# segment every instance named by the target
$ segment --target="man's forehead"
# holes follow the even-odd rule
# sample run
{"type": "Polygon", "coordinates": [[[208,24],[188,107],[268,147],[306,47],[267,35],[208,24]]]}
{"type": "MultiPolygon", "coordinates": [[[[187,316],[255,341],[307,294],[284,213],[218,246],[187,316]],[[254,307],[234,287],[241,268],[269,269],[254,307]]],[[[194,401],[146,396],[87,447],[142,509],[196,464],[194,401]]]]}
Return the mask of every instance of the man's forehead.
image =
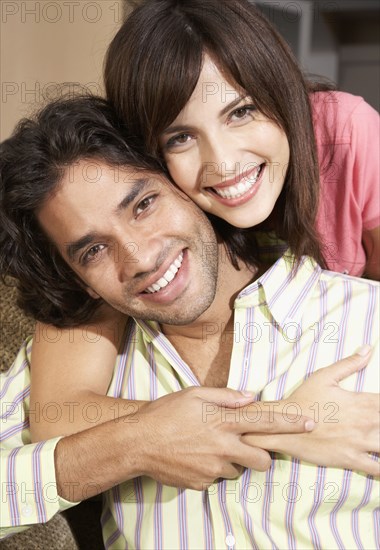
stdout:
{"type": "Polygon", "coordinates": [[[156,180],[163,184],[172,185],[168,178],[161,172],[155,170],[151,170],[126,164],[113,164],[101,159],[84,158],[76,161],[68,165],[65,173],[64,180],[74,181],[74,179],[90,183],[105,181],[109,183],[129,183],[133,186],[137,181],[148,180],[156,180]]]}

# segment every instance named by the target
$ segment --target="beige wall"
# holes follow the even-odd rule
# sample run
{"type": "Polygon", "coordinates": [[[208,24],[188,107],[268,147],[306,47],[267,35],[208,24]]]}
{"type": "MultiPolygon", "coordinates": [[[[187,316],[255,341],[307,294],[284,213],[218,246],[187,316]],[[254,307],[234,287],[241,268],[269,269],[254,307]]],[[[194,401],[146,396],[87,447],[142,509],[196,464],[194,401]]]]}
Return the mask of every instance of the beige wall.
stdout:
{"type": "Polygon", "coordinates": [[[62,94],[61,83],[69,83],[65,90],[72,90],[74,82],[86,86],[93,92],[102,93],[102,64],[105,51],[112,37],[121,23],[123,15],[123,0],[99,0],[95,1],[81,0],[0,0],[1,17],[0,52],[1,71],[0,140],[8,137],[17,121],[45,102],[62,94]]]}

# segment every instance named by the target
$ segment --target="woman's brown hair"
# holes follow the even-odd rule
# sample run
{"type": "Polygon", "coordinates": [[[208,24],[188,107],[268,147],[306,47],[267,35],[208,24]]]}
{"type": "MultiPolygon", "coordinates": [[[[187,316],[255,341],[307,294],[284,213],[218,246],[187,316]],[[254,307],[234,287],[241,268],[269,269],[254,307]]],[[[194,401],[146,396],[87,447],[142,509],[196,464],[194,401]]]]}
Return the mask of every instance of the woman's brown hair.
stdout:
{"type": "MultiPolygon", "coordinates": [[[[318,164],[307,84],[287,44],[262,14],[247,0],[146,0],[133,11],[117,33],[108,50],[105,65],[105,81],[107,96],[127,126],[131,138],[137,147],[159,156],[158,137],[172,122],[186,105],[197,83],[205,54],[210,55],[228,81],[246,91],[261,112],[280,126],[286,134],[290,148],[290,159],[282,193],[276,206],[279,236],[286,240],[297,259],[305,253],[323,262],[314,225],[318,206],[319,182],[318,164]]],[[[228,237],[233,233],[238,237],[247,233],[220,222],[221,232],[228,237]]],[[[252,251],[247,249],[245,255],[251,256],[252,251]]]]}

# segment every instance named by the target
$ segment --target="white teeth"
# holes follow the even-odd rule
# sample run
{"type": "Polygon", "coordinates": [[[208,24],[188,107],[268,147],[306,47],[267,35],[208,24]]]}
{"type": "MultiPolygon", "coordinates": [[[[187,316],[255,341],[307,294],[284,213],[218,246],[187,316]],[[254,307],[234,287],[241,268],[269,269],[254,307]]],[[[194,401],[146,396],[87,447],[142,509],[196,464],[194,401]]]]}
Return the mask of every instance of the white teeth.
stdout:
{"type": "Polygon", "coordinates": [[[253,187],[257,180],[262,168],[261,164],[256,171],[255,175],[251,174],[242,181],[237,184],[223,189],[213,188],[216,194],[222,197],[227,199],[240,197],[253,187]]]}
{"type": "MultiPolygon", "coordinates": [[[[168,281],[166,282],[171,282],[174,278],[175,277],[175,273],[174,273],[170,270],[169,270],[165,273],[164,278],[168,281]]],[[[176,271],[178,271],[177,269],[176,271]]]]}
{"type": "Polygon", "coordinates": [[[178,270],[181,266],[183,260],[183,256],[182,251],[180,254],[174,261],[162,277],[150,286],[146,288],[146,292],[151,293],[157,292],[168,285],[175,277],[178,270]]]}

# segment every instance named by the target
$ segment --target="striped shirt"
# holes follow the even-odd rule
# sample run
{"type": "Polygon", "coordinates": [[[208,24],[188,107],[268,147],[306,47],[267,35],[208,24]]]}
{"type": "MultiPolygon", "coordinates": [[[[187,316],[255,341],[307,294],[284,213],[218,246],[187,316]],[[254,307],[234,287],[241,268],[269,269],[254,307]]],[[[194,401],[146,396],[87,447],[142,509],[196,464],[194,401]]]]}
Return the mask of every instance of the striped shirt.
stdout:
{"type": "MultiPolygon", "coordinates": [[[[340,469],[317,467],[276,453],[269,472],[245,471],[238,479],[219,481],[206,491],[200,492],[164,486],[149,478],[143,477],[124,483],[107,493],[102,521],[106,548],[176,549],[247,549],[321,548],[328,549],[379,548],[379,483],[368,476],[340,469]]],[[[289,395],[312,372],[352,353],[366,342],[376,346],[366,370],[343,381],[344,388],[359,391],[378,391],[379,387],[379,305],[378,301],[379,287],[376,283],[324,271],[305,259],[293,278],[289,259],[282,258],[258,280],[243,290],[235,301],[234,340],[228,386],[236,389],[253,391],[258,399],[268,401],[278,400],[289,395]]],[[[193,373],[159,329],[157,323],[131,322],[124,352],[116,366],[108,394],[117,397],[152,400],[173,391],[200,384],[193,373]]],[[[333,422],[337,413],[333,403],[331,409],[318,411],[320,421],[333,422]]]]}
{"type": "Polygon", "coordinates": [[[4,537],[22,530],[31,524],[48,522],[58,511],[62,511],[75,504],[67,501],[58,496],[56,488],[56,481],[54,463],[54,451],[59,437],[43,442],[32,444],[29,429],[29,414],[43,414],[44,411],[30,411],[29,403],[30,399],[30,368],[31,339],[28,339],[22,347],[11,369],[6,373],[0,373],[0,397],[1,401],[0,420],[0,471],[1,489],[0,538],[4,537]]]}
{"type": "MultiPolygon", "coordinates": [[[[368,476],[346,470],[313,466],[284,455],[274,454],[271,469],[265,473],[246,469],[238,479],[220,480],[203,492],[185,490],[164,486],[147,477],[141,477],[119,485],[105,494],[102,521],[105,547],[117,550],[126,548],[149,549],[297,549],[321,548],[328,549],[375,549],[380,547],[379,528],[379,482],[368,476]]],[[[242,291],[235,301],[234,340],[228,384],[232,388],[252,391],[259,400],[276,401],[291,394],[312,372],[352,353],[364,344],[368,343],[375,347],[369,365],[365,370],[346,379],[341,385],[349,390],[379,392],[379,284],[324,271],[305,257],[295,275],[291,269],[291,259],[283,257],[260,278],[242,291]]],[[[116,364],[108,395],[130,399],[152,400],[167,394],[200,383],[160,330],[157,323],[130,321],[124,350],[116,364]]],[[[335,422],[337,413],[334,403],[329,410],[319,410],[316,402],[315,413],[322,422],[335,422]]],[[[282,413],[295,414],[293,406],[282,413]]],[[[213,412],[205,408],[205,417],[213,412]]],[[[230,411],[237,417],[240,411],[230,411]]],[[[207,346],[207,333],[203,342],[207,346]]]]}

